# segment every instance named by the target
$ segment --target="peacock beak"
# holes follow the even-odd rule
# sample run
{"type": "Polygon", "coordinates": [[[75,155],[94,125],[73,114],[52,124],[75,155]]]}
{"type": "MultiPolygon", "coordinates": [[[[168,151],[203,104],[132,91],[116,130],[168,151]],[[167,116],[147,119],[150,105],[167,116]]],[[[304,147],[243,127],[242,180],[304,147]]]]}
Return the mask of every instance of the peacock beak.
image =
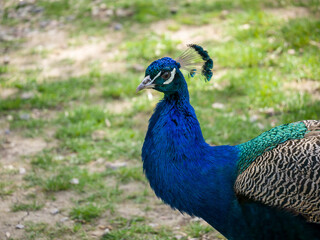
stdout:
{"type": "Polygon", "coordinates": [[[153,81],[150,77],[149,75],[145,77],[138,87],[137,86],[136,92],[138,92],[144,89],[148,88],[152,88],[154,86],[153,81]]]}

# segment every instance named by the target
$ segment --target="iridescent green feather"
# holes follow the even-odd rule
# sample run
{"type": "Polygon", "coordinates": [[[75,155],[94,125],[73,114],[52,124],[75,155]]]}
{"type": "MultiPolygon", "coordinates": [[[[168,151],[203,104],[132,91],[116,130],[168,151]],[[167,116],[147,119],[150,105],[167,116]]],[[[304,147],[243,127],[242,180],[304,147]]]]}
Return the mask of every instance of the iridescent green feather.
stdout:
{"type": "Polygon", "coordinates": [[[239,149],[238,172],[240,174],[247,169],[254,160],[259,156],[265,152],[271,150],[280,144],[288,140],[296,139],[300,139],[304,137],[307,132],[307,128],[303,122],[295,122],[297,123],[292,123],[278,126],[268,131],[263,133],[257,137],[245,143],[238,145],[237,148],[239,149]]]}

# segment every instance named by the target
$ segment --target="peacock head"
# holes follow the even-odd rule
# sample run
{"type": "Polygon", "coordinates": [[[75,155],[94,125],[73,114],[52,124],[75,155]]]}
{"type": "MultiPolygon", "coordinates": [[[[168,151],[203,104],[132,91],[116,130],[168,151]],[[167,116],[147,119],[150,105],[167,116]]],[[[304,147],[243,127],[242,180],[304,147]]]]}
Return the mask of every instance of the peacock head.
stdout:
{"type": "Polygon", "coordinates": [[[146,70],[145,77],[137,89],[137,92],[143,89],[151,88],[161,92],[168,93],[173,93],[179,91],[179,90],[185,82],[184,77],[180,69],[184,69],[188,71],[192,78],[199,70],[208,82],[212,78],[212,72],[213,62],[206,51],[198,45],[190,44],[188,49],[179,56],[177,60],[175,60],[169,57],[165,57],[157,60],[151,63],[146,70]]]}

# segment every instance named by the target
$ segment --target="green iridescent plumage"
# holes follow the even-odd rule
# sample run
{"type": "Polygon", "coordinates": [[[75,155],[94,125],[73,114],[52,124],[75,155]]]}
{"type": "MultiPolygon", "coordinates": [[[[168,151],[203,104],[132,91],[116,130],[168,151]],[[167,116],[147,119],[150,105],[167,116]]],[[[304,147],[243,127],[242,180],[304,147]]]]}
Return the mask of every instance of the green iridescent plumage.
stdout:
{"type": "Polygon", "coordinates": [[[307,128],[303,122],[299,122],[297,123],[292,123],[279,126],[272,129],[245,143],[241,144],[237,146],[240,154],[238,164],[238,174],[240,174],[247,169],[248,166],[259,156],[265,152],[271,150],[275,147],[284,142],[288,140],[296,139],[300,139],[304,137],[307,131],[307,128]]]}

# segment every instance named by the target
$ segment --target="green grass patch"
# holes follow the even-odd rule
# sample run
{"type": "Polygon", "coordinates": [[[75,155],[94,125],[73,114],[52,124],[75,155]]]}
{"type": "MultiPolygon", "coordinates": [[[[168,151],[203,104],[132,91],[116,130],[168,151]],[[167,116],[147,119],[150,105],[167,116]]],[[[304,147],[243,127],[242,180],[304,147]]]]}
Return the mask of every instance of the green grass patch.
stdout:
{"type": "Polygon", "coordinates": [[[138,240],[139,239],[175,239],[173,232],[168,229],[164,227],[159,228],[155,228],[148,225],[146,219],[142,217],[133,217],[129,219],[121,217],[119,217],[112,220],[111,223],[114,228],[115,229],[106,234],[101,238],[104,240],[111,240],[122,239],[122,238],[138,240]]]}
{"type": "Polygon", "coordinates": [[[115,170],[107,170],[107,174],[116,176],[119,181],[123,183],[127,183],[131,181],[147,182],[146,181],[146,180],[142,170],[140,166],[138,167],[122,167],[115,170]]]}
{"type": "Polygon", "coordinates": [[[291,20],[282,27],[281,32],[285,41],[289,44],[289,47],[296,49],[303,48],[309,46],[311,41],[318,42],[320,41],[320,20],[315,20],[307,18],[302,18],[304,19],[295,19],[291,20]]]}
{"type": "MultiPolygon", "coordinates": [[[[92,189],[96,191],[95,191],[82,199],[78,201],[78,203],[99,202],[105,203],[106,204],[105,207],[106,208],[113,210],[113,203],[116,203],[119,196],[120,197],[121,196],[123,192],[120,190],[119,190],[118,186],[112,187],[106,187],[104,183],[103,185],[99,186],[99,191],[97,191],[97,188],[97,187],[92,186],[92,189]]],[[[103,178],[101,182],[107,182],[108,180],[104,179],[103,178]]]]}
{"type": "Polygon", "coordinates": [[[103,207],[93,203],[90,203],[80,206],[73,207],[70,213],[70,217],[75,220],[83,222],[89,222],[94,219],[100,216],[105,210],[103,207]]]}
{"type": "Polygon", "coordinates": [[[211,226],[205,225],[202,224],[198,222],[195,222],[190,224],[186,227],[186,231],[189,236],[195,238],[200,238],[204,235],[215,231],[211,226]]]}
{"type": "Polygon", "coordinates": [[[84,187],[88,185],[92,185],[96,184],[96,188],[101,185],[100,180],[103,180],[99,174],[91,174],[86,170],[79,169],[77,166],[73,166],[65,167],[60,166],[57,168],[55,168],[56,173],[49,177],[45,178],[41,180],[42,184],[41,185],[44,191],[48,192],[52,192],[61,191],[72,189],[83,191],[84,187]],[[73,179],[77,179],[78,183],[74,183],[73,179]]]}
{"type": "Polygon", "coordinates": [[[169,56],[177,52],[177,46],[179,42],[171,39],[166,35],[160,35],[153,33],[143,36],[143,38],[135,41],[128,41],[124,46],[128,53],[127,59],[135,61],[138,59],[142,59],[150,61],[163,56],[169,56]]]}
{"type": "Polygon", "coordinates": [[[105,127],[105,120],[108,116],[107,112],[100,108],[95,107],[91,108],[85,107],[80,107],[71,112],[66,112],[60,116],[59,122],[62,123],[61,128],[58,129],[55,136],[59,139],[68,138],[72,138],[88,136],[96,129],[100,128],[105,127]]]}
{"type": "Polygon", "coordinates": [[[11,211],[15,212],[20,211],[36,211],[42,209],[44,205],[43,203],[39,203],[36,201],[34,201],[30,203],[14,203],[11,208],[11,211]]]}
{"type": "Polygon", "coordinates": [[[14,185],[10,182],[4,181],[6,182],[2,181],[0,183],[0,196],[1,198],[12,194],[13,193],[15,189],[14,185]]]}
{"type": "Polygon", "coordinates": [[[6,65],[0,65],[0,75],[8,72],[8,66],[6,65]]]}
{"type": "Polygon", "coordinates": [[[302,52],[296,51],[293,55],[289,54],[282,54],[277,61],[283,73],[285,73],[291,76],[290,79],[308,79],[320,81],[320,70],[318,66],[320,61],[320,55],[316,53],[316,47],[309,47],[302,52]]]}
{"type": "Polygon", "coordinates": [[[66,103],[67,101],[83,99],[88,96],[88,90],[93,84],[93,80],[87,76],[77,78],[73,77],[67,80],[61,81],[49,81],[41,83],[37,83],[36,79],[27,79],[27,81],[23,83],[17,81],[12,83],[11,82],[11,86],[18,88],[21,92],[26,91],[34,91],[35,93],[33,97],[29,99],[22,99],[18,96],[19,97],[5,99],[0,102],[0,110],[5,111],[12,110],[36,108],[52,108],[56,107],[60,104],[66,103]]]}
{"type": "Polygon", "coordinates": [[[52,176],[45,180],[44,179],[44,184],[43,189],[46,191],[51,192],[67,190],[71,188],[71,182],[70,182],[72,178],[68,174],[64,172],[65,173],[60,173],[56,175],[52,176]]]}
{"type": "Polygon", "coordinates": [[[72,4],[76,3],[75,2],[70,0],[66,0],[50,1],[44,1],[42,0],[37,3],[41,6],[44,7],[46,16],[55,17],[67,14],[71,9],[72,4]]]}
{"type": "Polygon", "coordinates": [[[32,117],[32,113],[30,112],[21,112],[18,114],[13,114],[13,119],[10,123],[10,130],[23,132],[24,136],[31,137],[39,136],[43,133],[43,129],[47,126],[48,126],[48,121],[40,118],[39,119],[35,118],[32,117]]]}
{"type": "Polygon", "coordinates": [[[34,157],[31,161],[31,165],[35,167],[40,168],[46,170],[48,170],[54,166],[57,166],[59,163],[56,161],[55,160],[53,155],[45,152],[44,153],[34,157]]]}
{"type": "Polygon", "coordinates": [[[50,225],[46,223],[29,221],[27,221],[23,224],[25,224],[25,232],[23,240],[24,239],[28,240],[39,239],[59,239],[68,238],[87,239],[87,236],[84,230],[81,225],[76,224],[72,226],[66,226],[65,224],[61,223],[57,223],[54,225],[50,225]]]}

